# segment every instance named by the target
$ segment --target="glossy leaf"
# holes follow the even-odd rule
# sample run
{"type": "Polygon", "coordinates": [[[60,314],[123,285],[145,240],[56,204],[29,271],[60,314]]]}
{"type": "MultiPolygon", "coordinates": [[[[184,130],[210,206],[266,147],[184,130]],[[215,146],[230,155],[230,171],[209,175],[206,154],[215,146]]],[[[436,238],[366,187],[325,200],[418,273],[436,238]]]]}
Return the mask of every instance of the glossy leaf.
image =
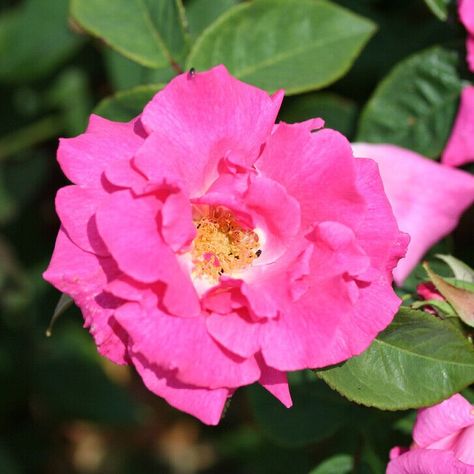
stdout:
{"type": "Polygon", "coordinates": [[[101,101],[95,109],[94,113],[111,120],[122,121],[128,121],[140,114],[147,102],[149,102],[156,92],[164,86],[160,84],[149,84],[151,85],[139,86],[126,91],[122,91],[112,96],[101,101]]]}
{"type": "Polygon", "coordinates": [[[271,91],[283,88],[290,94],[322,88],[340,78],[349,68],[375,30],[375,25],[370,21],[347,10],[322,0],[300,0],[296,2],[289,0],[259,0],[234,7],[212,24],[197,40],[187,61],[187,66],[203,70],[220,63],[225,64],[233,75],[242,80],[271,91]]]}
{"type": "Polygon", "coordinates": [[[72,0],[71,7],[71,12],[75,20],[89,33],[102,39],[113,48],[129,58],[145,66],[159,68],[170,64],[179,63],[187,53],[188,41],[183,22],[183,9],[180,0],[157,1],[151,0],[72,0]]]}
{"type": "Polygon", "coordinates": [[[190,0],[186,2],[186,14],[190,32],[192,37],[196,37],[211,24],[221,15],[229,9],[239,3],[239,0],[190,0]]]}
{"type": "Polygon", "coordinates": [[[391,325],[379,335],[365,352],[337,366],[317,371],[318,375],[337,391],[351,400],[361,404],[382,409],[397,410],[433,405],[459,391],[474,382],[474,348],[461,332],[447,321],[442,321],[434,316],[418,311],[402,308],[391,325]]]}
{"type": "Polygon", "coordinates": [[[360,121],[357,141],[375,143],[390,143],[410,149],[431,158],[439,156],[446,143],[457,107],[461,84],[456,69],[458,58],[456,53],[437,47],[418,53],[399,63],[379,85],[363,111],[360,121]]]}

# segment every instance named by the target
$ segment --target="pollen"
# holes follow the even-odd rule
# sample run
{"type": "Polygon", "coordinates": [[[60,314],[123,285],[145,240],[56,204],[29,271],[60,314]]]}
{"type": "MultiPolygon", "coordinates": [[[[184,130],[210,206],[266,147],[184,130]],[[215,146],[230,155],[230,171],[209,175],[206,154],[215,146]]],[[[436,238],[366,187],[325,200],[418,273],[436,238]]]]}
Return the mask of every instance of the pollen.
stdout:
{"type": "Polygon", "coordinates": [[[216,283],[221,275],[230,275],[245,269],[251,265],[254,259],[258,258],[261,253],[258,234],[254,231],[239,224],[232,212],[222,207],[212,207],[195,219],[197,234],[193,242],[192,250],[193,273],[196,277],[205,278],[216,283]]]}

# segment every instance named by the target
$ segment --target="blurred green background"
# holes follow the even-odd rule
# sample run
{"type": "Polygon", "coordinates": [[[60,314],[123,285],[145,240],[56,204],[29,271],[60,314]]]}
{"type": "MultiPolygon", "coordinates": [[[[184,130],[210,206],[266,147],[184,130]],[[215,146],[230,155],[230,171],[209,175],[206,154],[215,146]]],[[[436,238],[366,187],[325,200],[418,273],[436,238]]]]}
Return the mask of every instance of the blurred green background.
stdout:
{"type": "MultiPolygon", "coordinates": [[[[85,34],[68,16],[68,0],[3,0],[0,4],[0,78],[1,100],[0,135],[0,474],[40,473],[59,474],[237,473],[247,474],[278,473],[384,473],[390,446],[409,443],[414,414],[381,412],[351,405],[308,373],[294,374],[292,381],[295,408],[287,411],[257,386],[237,391],[220,426],[211,428],[173,409],[145,389],[137,376],[128,368],[115,366],[99,356],[76,308],[70,309],[57,323],[50,339],[44,334],[60,294],[41,279],[51,254],[59,224],[53,208],[56,189],[67,184],[55,160],[57,138],[75,136],[84,130],[89,114],[102,99],[121,90],[143,84],[167,82],[174,74],[170,68],[151,70],[131,62],[85,34]]],[[[409,54],[440,42],[459,42],[463,34],[455,23],[443,24],[431,14],[423,1],[343,1],[337,2],[376,21],[380,28],[348,75],[326,90],[287,98],[280,116],[289,122],[316,116],[324,117],[329,125],[353,138],[359,112],[378,82],[395,63],[409,54]]],[[[195,37],[204,27],[238,0],[189,0],[185,2],[191,36],[195,37]]],[[[458,255],[469,261],[467,230],[473,215],[465,217],[456,238],[458,255]]]]}

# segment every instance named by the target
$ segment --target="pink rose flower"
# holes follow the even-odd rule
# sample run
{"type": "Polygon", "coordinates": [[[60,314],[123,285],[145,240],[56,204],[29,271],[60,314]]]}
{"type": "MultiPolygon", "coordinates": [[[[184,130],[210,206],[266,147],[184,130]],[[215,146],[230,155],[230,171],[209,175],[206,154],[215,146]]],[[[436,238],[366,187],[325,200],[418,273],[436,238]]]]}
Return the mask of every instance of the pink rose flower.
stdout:
{"type": "Polygon", "coordinates": [[[408,237],[400,232],[385,195],[376,164],[371,160],[354,160],[349,142],[336,131],[324,129],[320,118],[293,125],[275,123],[283,93],[269,94],[232,78],[222,65],[207,72],[178,76],[151,100],[140,116],[128,123],[116,123],[92,115],[86,132],[75,138],[61,140],[57,156],[64,173],[74,184],[58,191],[56,206],[62,225],[45,279],[61,291],[70,295],[80,308],[101,354],[119,364],[133,364],[149,389],[178,408],[210,424],[217,424],[227,399],[239,387],[258,381],[286,406],[292,405],[285,372],[335,364],[365,350],[377,334],[390,323],[401,302],[391,288],[392,270],[405,251],[408,237]]]}
{"type": "Polygon", "coordinates": [[[437,290],[433,283],[429,282],[425,282],[419,284],[416,289],[417,295],[426,300],[433,300],[444,301],[445,299],[437,290]]]}
{"type": "Polygon", "coordinates": [[[390,462],[387,468],[387,474],[474,474],[474,407],[462,395],[457,394],[437,405],[419,411],[413,432],[413,445],[408,449],[397,447],[393,448],[390,453],[390,462]]]}
{"type": "Polygon", "coordinates": [[[467,31],[466,45],[467,53],[467,62],[470,70],[474,73],[474,0],[458,0],[458,11],[460,19],[467,31]]]}
{"type": "Polygon", "coordinates": [[[442,156],[442,163],[451,166],[460,166],[474,161],[474,86],[468,86],[463,89],[459,108],[450,137],[444,150],[442,156]]]}
{"type": "Polygon", "coordinates": [[[400,229],[410,235],[410,241],[406,255],[399,263],[394,272],[394,278],[397,284],[401,284],[429,249],[442,238],[454,230],[463,212],[474,202],[474,176],[462,171],[441,165],[414,152],[394,145],[358,143],[352,145],[355,156],[371,158],[377,162],[387,196],[391,204],[400,229]]]}

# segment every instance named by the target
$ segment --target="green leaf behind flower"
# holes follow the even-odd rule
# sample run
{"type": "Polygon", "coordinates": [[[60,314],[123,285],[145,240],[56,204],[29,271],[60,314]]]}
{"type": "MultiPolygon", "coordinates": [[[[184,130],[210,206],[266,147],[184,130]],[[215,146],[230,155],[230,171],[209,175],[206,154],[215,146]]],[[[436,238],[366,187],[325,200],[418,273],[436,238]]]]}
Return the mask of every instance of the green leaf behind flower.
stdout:
{"type": "Polygon", "coordinates": [[[41,0],[27,0],[18,7],[6,11],[0,18],[0,80],[11,81],[28,81],[37,79],[49,73],[79,47],[82,42],[80,37],[72,33],[67,24],[68,0],[47,1],[41,0]]]}
{"type": "Polygon", "coordinates": [[[375,31],[375,25],[370,21],[347,10],[323,0],[259,0],[234,7],[206,29],[196,42],[187,61],[187,68],[194,67],[201,71],[221,63],[227,66],[231,73],[238,78],[269,91],[285,88],[287,95],[321,88],[330,84],[342,76],[350,67],[366,43],[375,31]]]}
{"type": "Polygon", "coordinates": [[[75,20],[89,33],[100,38],[113,48],[125,56],[145,66],[156,68],[164,67],[171,64],[179,65],[186,55],[189,47],[184,15],[184,10],[180,0],[157,1],[153,0],[71,0],[71,12],[75,20]]]}
{"type": "Polygon", "coordinates": [[[446,21],[448,17],[448,8],[452,0],[425,0],[426,4],[433,13],[435,15],[442,21],[446,21]]]}
{"type": "Polygon", "coordinates": [[[310,474],[347,474],[353,471],[353,467],[354,463],[352,456],[345,454],[340,454],[331,457],[323,462],[310,472],[310,474]]]}
{"type": "Polygon", "coordinates": [[[148,84],[150,85],[139,86],[125,91],[121,91],[110,97],[103,99],[94,110],[94,113],[111,120],[122,121],[128,121],[141,113],[144,107],[159,90],[164,86],[161,84],[148,84]]]}
{"type": "Polygon", "coordinates": [[[456,70],[458,55],[454,52],[438,47],[434,47],[412,56],[400,62],[379,85],[363,111],[360,121],[357,141],[375,143],[390,143],[410,149],[434,159],[441,154],[449,135],[456,110],[462,84],[456,70]]]}
{"type": "Polygon", "coordinates": [[[291,393],[293,401],[293,405],[289,410],[264,389],[256,384],[247,389],[256,419],[259,424],[267,435],[280,445],[291,447],[301,446],[322,440],[332,435],[345,424],[349,412],[354,408],[343,398],[329,389],[326,385],[306,372],[299,372],[291,374],[290,381],[291,393]]]}
{"type": "Polygon", "coordinates": [[[468,386],[474,382],[474,348],[461,332],[447,321],[442,321],[434,316],[418,311],[402,308],[391,325],[379,335],[365,352],[337,366],[316,371],[318,375],[337,391],[351,400],[361,404],[387,410],[398,410],[421,407],[435,404],[468,386]]]}

